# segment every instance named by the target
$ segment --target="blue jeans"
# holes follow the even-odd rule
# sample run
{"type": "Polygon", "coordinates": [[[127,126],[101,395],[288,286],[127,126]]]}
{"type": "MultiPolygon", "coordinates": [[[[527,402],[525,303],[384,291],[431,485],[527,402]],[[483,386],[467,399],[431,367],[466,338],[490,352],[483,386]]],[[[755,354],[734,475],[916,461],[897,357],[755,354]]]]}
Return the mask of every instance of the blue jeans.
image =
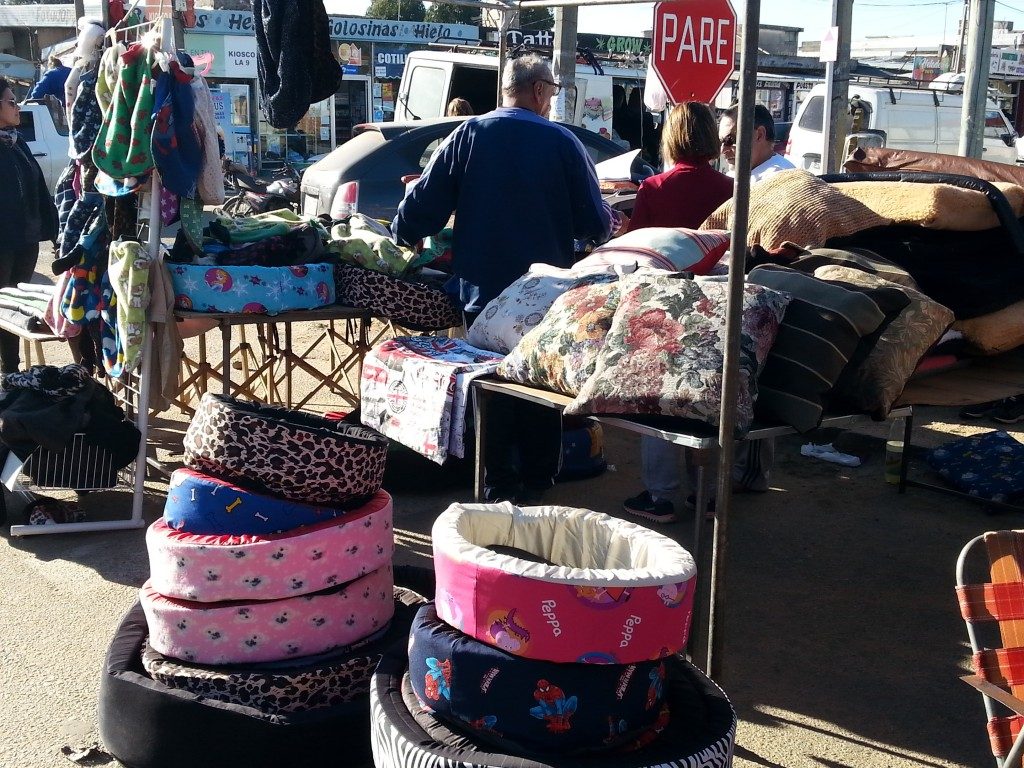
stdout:
{"type": "MultiPolygon", "coordinates": [[[[655,437],[641,436],[641,479],[646,490],[655,500],[671,500],[681,485],[681,474],[679,468],[679,449],[676,445],[655,437]]],[[[775,444],[774,437],[765,440],[745,441],[736,444],[735,459],[732,474],[733,486],[743,490],[760,492],[767,491],[774,462],[775,444]]],[[[692,453],[684,450],[686,469],[691,490],[696,491],[696,466],[692,460],[692,453]]],[[[715,494],[712,488],[711,497],[715,494]]]]}

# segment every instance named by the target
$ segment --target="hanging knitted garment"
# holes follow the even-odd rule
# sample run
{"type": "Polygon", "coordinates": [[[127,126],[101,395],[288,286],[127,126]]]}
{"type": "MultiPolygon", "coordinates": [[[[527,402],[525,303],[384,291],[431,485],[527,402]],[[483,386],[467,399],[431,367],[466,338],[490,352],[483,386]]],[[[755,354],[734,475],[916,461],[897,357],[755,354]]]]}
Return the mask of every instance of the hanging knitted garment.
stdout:
{"type": "Polygon", "coordinates": [[[342,71],[331,49],[328,18],[322,0],[253,0],[253,14],[257,45],[258,82],[268,122],[275,128],[287,128],[295,125],[308,110],[310,105],[326,99],[337,91],[342,80],[342,71]]]}
{"type": "Polygon", "coordinates": [[[71,109],[70,128],[72,148],[69,154],[72,158],[77,159],[84,157],[91,152],[103,122],[103,113],[96,96],[97,76],[96,71],[87,71],[81,77],[74,104],[71,109]]]}
{"type": "Polygon", "coordinates": [[[150,301],[149,277],[152,260],[144,245],[135,241],[114,241],[109,248],[109,265],[103,280],[103,293],[105,298],[112,295],[102,313],[102,348],[105,368],[111,376],[118,377],[134,370],[140,363],[144,338],[147,330],[147,311],[150,301]]]}
{"type": "Polygon", "coordinates": [[[201,149],[193,128],[195,105],[191,84],[194,68],[191,57],[183,51],[178,51],[176,60],[168,61],[168,71],[162,71],[157,79],[155,92],[152,139],[152,154],[164,186],[181,196],[188,197],[194,195],[202,156],[201,149]]]}
{"type": "Polygon", "coordinates": [[[116,180],[140,176],[154,167],[150,143],[153,126],[153,108],[154,100],[152,84],[153,50],[135,42],[120,57],[121,66],[109,109],[105,111],[103,123],[92,152],[93,160],[97,168],[116,180]]]}
{"type": "Polygon", "coordinates": [[[212,96],[204,78],[195,76],[191,85],[195,101],[194,130],[199,138],[202,149],[202,156],[197,184],[197,193],[202,202],[207,205],[219,205],[225,201],[224,177],[217,134],[217,124],[212,96]]]}

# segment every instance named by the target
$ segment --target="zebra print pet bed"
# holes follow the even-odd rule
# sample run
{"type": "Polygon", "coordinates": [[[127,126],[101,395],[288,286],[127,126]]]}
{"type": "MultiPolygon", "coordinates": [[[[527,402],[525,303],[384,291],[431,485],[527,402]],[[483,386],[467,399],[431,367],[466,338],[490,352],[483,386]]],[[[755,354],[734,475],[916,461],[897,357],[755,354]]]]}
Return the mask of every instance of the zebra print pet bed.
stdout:
{"type": "Polygon", "coordinates": [[[408,658],[404,649],[397,646],[382,658],[371,685],[370,698],[371,741],[374,765],[379,768],[731,768],[737,720],[731,704],[720,688],[693,666],[676,656],[667,660],[666,700],[670,714],[659,735],[649,743],[633,751],[575,757],[565,756],[554,757],[531,754],[514,755],[488,751],[474,741],[471,728],[458,733],[418,705],[407,675],[408,658]]]}
{"type": "Polygon", "coordinates": [[[381,486],[387,455],[387,440],[382,435],[365,427],[329,420],[311,413],[255,403],[207,393],[203,397],[184,438],[185,463],[194,469],[233,481],[243,486],[307,504],[340,507],[356,503],[376,493],[381,486]]]}

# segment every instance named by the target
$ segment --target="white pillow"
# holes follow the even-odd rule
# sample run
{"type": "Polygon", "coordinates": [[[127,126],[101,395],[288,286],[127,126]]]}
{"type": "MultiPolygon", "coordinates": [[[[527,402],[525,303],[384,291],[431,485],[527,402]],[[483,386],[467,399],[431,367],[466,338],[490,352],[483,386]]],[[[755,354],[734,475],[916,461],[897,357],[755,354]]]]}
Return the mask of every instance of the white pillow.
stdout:
{"type": "MultiPolygon", "coordinates": [[[[497,297],[488,303],[469,329],[467,340],[472,346],[506,355],[517,345],[522,337],[539,324],[556,299],[579,279],[580,275],[572,270],[559,268],[544,264],[532,264],[528,272],[508,287],[497,297]]],[[[616,276],[610,275],[608,280],[615,280],[616,276]]]]}

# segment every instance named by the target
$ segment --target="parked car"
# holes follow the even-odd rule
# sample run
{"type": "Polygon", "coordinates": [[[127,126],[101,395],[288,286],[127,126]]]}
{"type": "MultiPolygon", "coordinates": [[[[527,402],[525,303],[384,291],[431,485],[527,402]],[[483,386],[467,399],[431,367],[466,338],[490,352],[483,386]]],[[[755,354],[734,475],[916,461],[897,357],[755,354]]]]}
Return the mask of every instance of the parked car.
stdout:
{"type": "MultiPolygon", "coordinates": [[[[356,125],[353,138],[307,169],[302,176],[301,195],[303,215],[312,216],[330,214],[335,219],[358,211],[374,219],[392,220],[405,193],[403,177],[421,175],[435,149],[467,118],[460,117],[417,121],[405,123],[373,123],[356,125]]],[[[595,163],[623,154],[627,149],[582,127],[566,125],[581,141],[595,163]]]]}
{"type": "Polygon", "coordinates": [[[42,171],[48,187],[52,192],[60,175],[69,162],[68,154],[70,142],[68,126],[63,118],[63,111],[58,102],[54,101],[57,106],[52,107],[42,100],[34,99],[23,102],[20,106],[21,122],[17,130],[25,140],[42,171]]]}
{"type": "MultiPolygon", "coordinates": [[[[867,112],[867,124],[861,127],[884,133],[886,147],[954,155],[958,154],[963,94],[937,89],[902,89],[898,87],[873,87],[850,83],[850,95],[859,97],[862,109],[867,112]]],[[[822,130],[826,85],[818,84],[813,87],[799,109],[791,132],[787,156],[799,168],[821,172],[822,130]]],[[[1016,132],[994,100],[990,98],[986,110],[982,159],[1012,164],[1017,162],[1016,132]]]]}
{"type": "Polygon", "coordinates": [[[774,140],[774,146],[776,154],[785,155],[786,153],[788,144],[793,123],[776,121],[774,124],[775,131],[774,140]]]}

